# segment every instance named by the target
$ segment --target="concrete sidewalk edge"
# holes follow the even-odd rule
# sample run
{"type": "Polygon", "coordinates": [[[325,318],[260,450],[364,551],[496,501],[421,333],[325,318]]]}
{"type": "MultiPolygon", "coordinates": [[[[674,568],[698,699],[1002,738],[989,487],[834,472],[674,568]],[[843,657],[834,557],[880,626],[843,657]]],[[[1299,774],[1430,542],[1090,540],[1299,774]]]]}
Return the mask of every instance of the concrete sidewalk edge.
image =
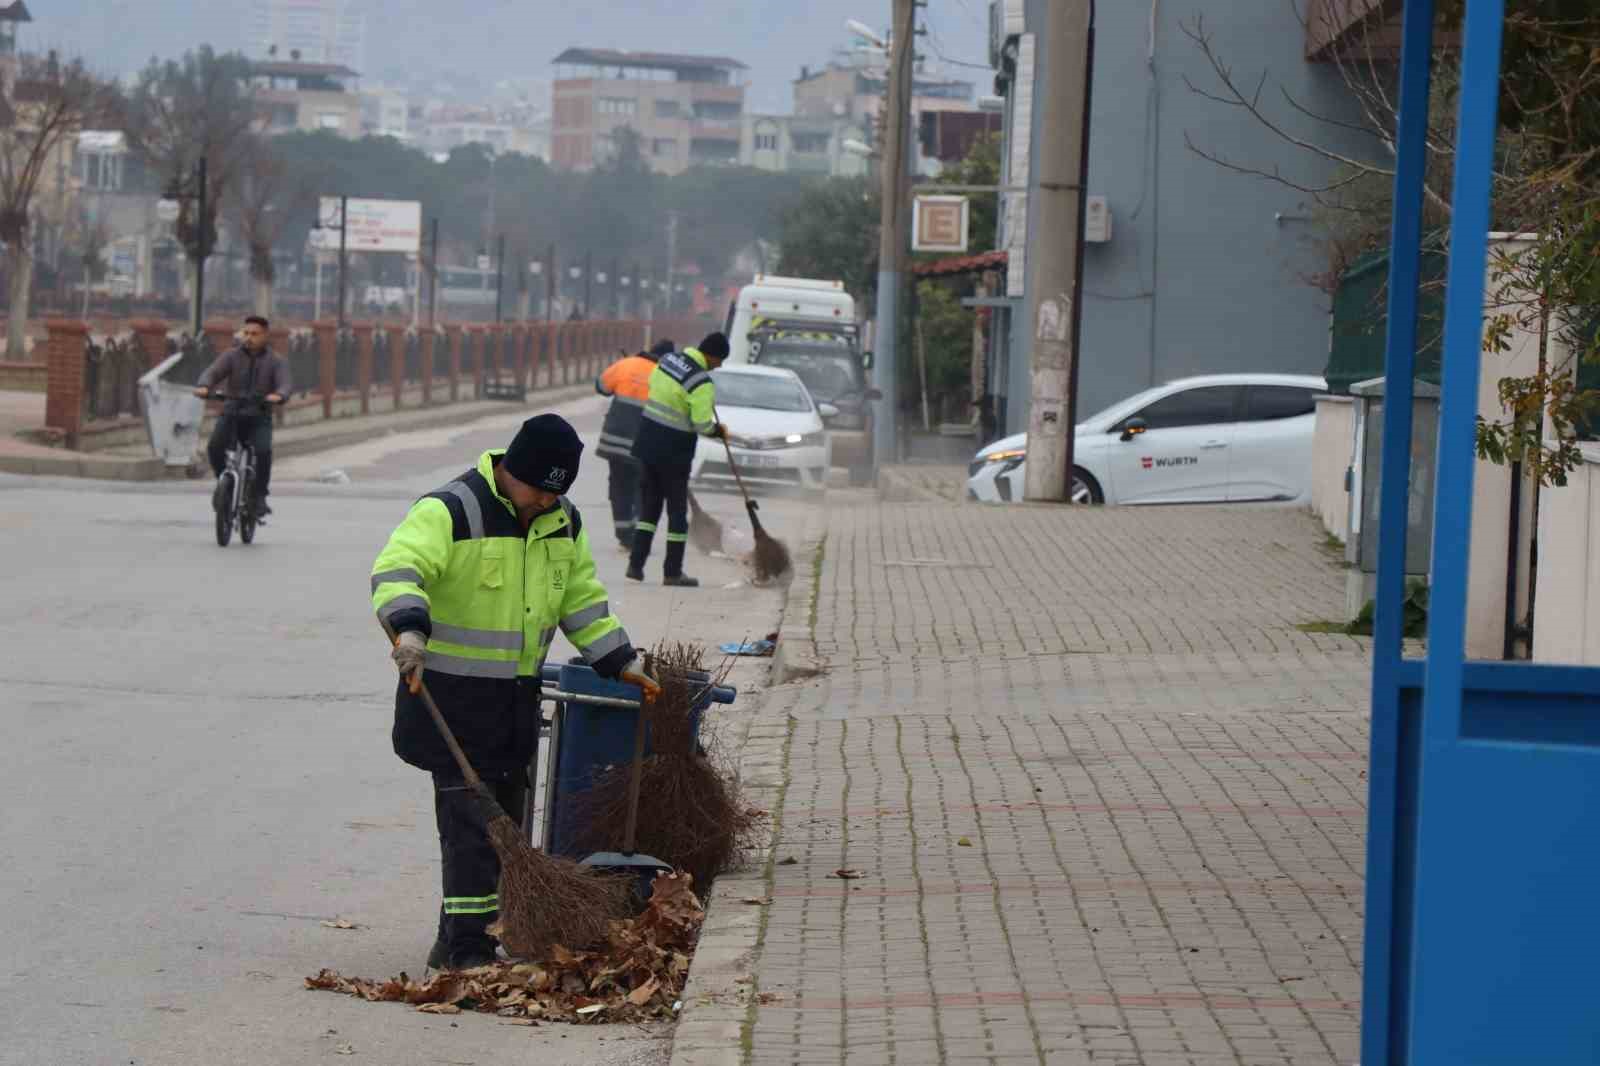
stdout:
{"type": "MultiPolygon", "coordinates": [[[[524,405],[495,401],[471,401],[362,418],[360,425],[349,425],[358,419],[336,419],[313,423],[305,427],[283,427],[273,449],[276,457],[286,458],[342,448],[398,433],[415,432],[471,423],[525,409],[562,404],[593,394],[593,385],[583,384],[530,393],[524,405]],[[297,430],[313,427],[327,432],[308,433],[302,437],[291,436],[297,430]]],[[[181,468],[169,468],[158,458],[132,458],[100,454],[63,451],[58,455],[0,455],[0,473],[126,481],[151,481],[182,477],[181,468]]]]}
{"type": "MultiPolygon", "coordinates": [[[[669,1066],[740,1066],[746,1059],[745,1035],[753,998],[759,994],[753,983],[754,967],[764,932],[767,908],[764,904],[771,881],[784,790],[789,723],[767,717],[765,692],[738,758],[738,772],[746,803],[773,813],[766,839],[752,851],[750,864],[719,877],[705,903],[708,915],[692,960],[669,1066]]],[[[808,618],[824,557],[825,533],[813,531],[796,557],[795,577],[786,594],[780,618],[778,647],[771,665],[770,686],[775,687],[819,671],[808,618]]]]}

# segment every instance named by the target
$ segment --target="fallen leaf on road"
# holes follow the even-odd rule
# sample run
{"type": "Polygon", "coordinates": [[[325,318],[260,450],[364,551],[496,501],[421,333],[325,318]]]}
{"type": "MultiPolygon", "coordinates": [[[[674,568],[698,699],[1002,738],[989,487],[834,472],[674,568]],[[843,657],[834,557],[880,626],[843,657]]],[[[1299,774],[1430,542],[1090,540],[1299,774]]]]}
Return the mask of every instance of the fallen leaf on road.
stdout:
{"type": "Polygon", "coordinates": [[[969,847],[973,846],[970,838],[963,836],[956,841],[957,845],[963,847],[969,847]]]}
{"type": "Polygon", "coordinates": [[[349,1056],[355,1054],[355,1050],[352,1044],[345,1043],[338,1045],[335,1049],[335,1053],[341,1055],[349,1056]]]}
{"type": "Polygon", "coordinates": [[[581,1016],[585,1016],[594,1014],[604,1009],[605,1004],[595,1004],[579,1008],[574,1012],[581,1016]]]}
{"type": "Polygon", "coordinates": [[[331,929],[348,930],[354,930],[362,928],[357,924],[345,919],[340,918],[331,921],[325,920],[320,923],[323,926],[331,929]]]}
{"type": "Polygon", "coordinates": [[[535,1020],[531,1018],[505,1018],[501,1020],[501,1024],[528,1027],[537,1027],[539,1023],[535,1020]]]}
{"type": "Polygon", "coordinates": [[[635,1006],[641,1006],[648,1003],[660,986],[660,982],[655,978],[651,978],[627,996],[628,1001],[635,1006]]]}
{"type": "Polygon", "coordinates": [[[762,992],[757,995],[757,1002],[763,1005],[769,1005],[774,1003],[781,1002],[782,998],[781,994],[773,992],[762,992]]]}
{"type": "Polygon", "coordinates": [[[776,865],[785,866],[798,865],[798,859],[792,856],[789,856],[779,861],[776,865]]]}
{"type": "Polygon", "coordinates": [[[833,872],[832,876],[841,879],[861,879],[864,875],[860,870],[849,868],[842,868],[833,872]]]}
{"type": "Polygon", "coordinates": [[[453,1004],[447,1003],[425,1003],[418,1007],[418,1011],[424,1013],[450,1015],[461,1013],[461,1008],[453,1004]]]}
{"type": "Polygon", "coordinates": [[[769,897],[748,897],[741,900],[743,904],[754,906],[765,906],[769,905],[774,901],[769,897]]]}

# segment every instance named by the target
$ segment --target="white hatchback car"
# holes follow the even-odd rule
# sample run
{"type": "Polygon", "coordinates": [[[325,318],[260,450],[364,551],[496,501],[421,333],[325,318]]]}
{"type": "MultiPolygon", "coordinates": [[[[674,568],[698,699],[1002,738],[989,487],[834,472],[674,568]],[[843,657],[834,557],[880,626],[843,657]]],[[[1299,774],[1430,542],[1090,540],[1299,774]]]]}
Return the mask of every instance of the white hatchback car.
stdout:
{"type": "MultiPolygon", "coordinates": [[[[825,488],[832,455],[822,419],[839,413],[831,404],[817,404],[794,370],[756,364],[726,365],[711,373],[716,389],[716,411],[728,429],[732,456],[745,483],[796,486],[819,492],[825,488]]],[[[728,465],[728,450],[720,439],[699,438],[690,478],[693,482],[733,484],[733,472],[728,465]]]]}
{"type": "MultiPolygon", "coordinates": [[[[1139,393],[1079,422],[1075,442],[1073,502],[1119,504],[1195,503],[1309,499],[1316,395],[1326,392],[1326,383],[1319,377],[1262,373],[1218,375],[1184,379],[1139,393]]],[[[1027,435],[1017,434],[989,444],[977,453],[969,468],[968,496],[988,502],[1023,500],[1027,435]]]]}

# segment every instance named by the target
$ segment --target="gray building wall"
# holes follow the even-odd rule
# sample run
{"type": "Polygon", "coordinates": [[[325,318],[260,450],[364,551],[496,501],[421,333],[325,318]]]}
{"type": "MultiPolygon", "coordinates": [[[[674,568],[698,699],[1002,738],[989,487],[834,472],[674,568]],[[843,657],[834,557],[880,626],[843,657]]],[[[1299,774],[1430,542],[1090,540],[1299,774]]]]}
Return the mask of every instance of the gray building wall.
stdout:
{"type": "MultiPolygon", "coordinates": [[[[1376,144],[1300,115],[1283,100],[1280,84],[1310,111],[1356,121],[1355,106],[1334,68],[1304,60],[1304,29],[1290,0],[1170,0],[1157,4],[1152,58],[1151,5],[1122,0],[1098,3],[1088,192],[1107,197],[1114,225],[1110,242],[1086,246],[1078,412],[1081,417],[1147,387],[1192,374],[1247,371],[1322,372],[1328,351],[1329,298],[1303,280],[1324,267],[1308,216],[1315,207],[1308,194],[1253,176],[1232,172],[1190,151],[1184,139],[1233,162],[1280,172],[1303,185],[1321,185],[1334,174],[1333,165],[1284,143],[1247,114],[1198,95],[1184,82],[1220,93],[1215,74],[1201,50],[1182,30],[1202,13],[1215,50],[1248,89],[1267,71],[1264,107],[1291,133],[1352,152],[1372,152],[1376,144]]],[[[1026,429],[1029,349],[1024,302],[1013,310],[1005,423],[1009,433],[1026,429]]],[[[1036,35],[1038,66],[1033,125],[1035,147],[1043,121],[1076,121],[1049,108],[1051,61],[1044,41],[1046,0],[1026,0],[1027,31],[1036,35]]],[[[1038,237],[1029,209],[1030,241],[1038,237]]]]}

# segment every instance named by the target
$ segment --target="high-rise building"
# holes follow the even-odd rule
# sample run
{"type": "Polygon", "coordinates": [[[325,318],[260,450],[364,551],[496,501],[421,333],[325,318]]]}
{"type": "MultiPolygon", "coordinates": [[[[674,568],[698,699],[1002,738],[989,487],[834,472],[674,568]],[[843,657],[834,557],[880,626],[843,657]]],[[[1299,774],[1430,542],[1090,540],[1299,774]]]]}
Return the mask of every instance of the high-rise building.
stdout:
{"type": "Polygon", "coordinates": [[[271,58],[338,65],[360,72],[366,68],[366,18],[361,0],[252,0],[250,15],[246,23],[246,54],[255,59],[271,58]]]}

